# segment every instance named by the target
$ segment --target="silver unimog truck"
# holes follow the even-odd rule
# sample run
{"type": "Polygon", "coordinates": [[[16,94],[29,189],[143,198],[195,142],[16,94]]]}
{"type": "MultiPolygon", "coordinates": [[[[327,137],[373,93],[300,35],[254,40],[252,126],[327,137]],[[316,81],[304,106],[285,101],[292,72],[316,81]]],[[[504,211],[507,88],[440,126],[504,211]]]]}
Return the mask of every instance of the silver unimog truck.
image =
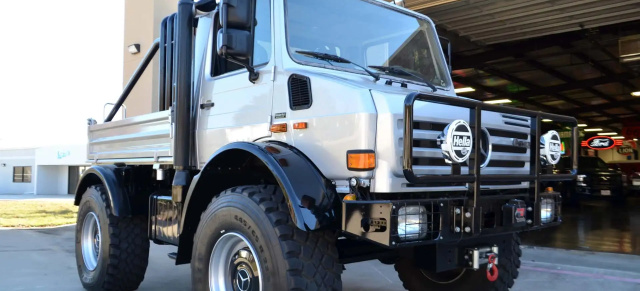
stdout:
{"type": "Polygon", "coordinates": [[[150,243],[177,246],[177,251],[168,255],[178,264],[191,264],[193,290],[279,291],[286,290],[342,290],[341,275],[347,264],[371,259],[394,265],[406,290],[509,290],[518,276],[521,251],[518,233],[561,224],[560,195],[550,187],[557,181],[574,179],[576,160],[576,120],[569,117],[492,105],[456,96],[445,56],[432,21],[424,15],[378,0],[179,0],[177,12],[162,20],[161,37],[154,42],[110,113],[102,124],[90,119],[88,130],[88,160],[93,164],[80,179],[74,204],[79,206],[76,234],[77,267],[82,285],[89,290],[135,290],[143,280],[148,263],[150,243]],[[159,60],[158,92],[154,113],[112,121],[138,79],[157,53],[159,60]],[[553,167],[564,154],[573,157],[573,169],[558,173],[553,167]],[[573,138],[560,140],[559,132],[569,132],[573,138]]]}

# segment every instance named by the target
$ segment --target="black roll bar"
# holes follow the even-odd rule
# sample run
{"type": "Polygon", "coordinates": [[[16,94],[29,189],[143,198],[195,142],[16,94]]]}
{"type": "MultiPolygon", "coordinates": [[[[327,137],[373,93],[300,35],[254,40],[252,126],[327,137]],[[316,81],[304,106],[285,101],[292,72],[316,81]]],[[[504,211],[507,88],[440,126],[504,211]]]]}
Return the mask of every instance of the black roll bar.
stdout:
{"type": "Polygon", "coordinates": [[[115,103],[114,107],[104,121],[105,123],[111,121],[129,95],[139,79],[140,78],[155,55],[159,48],[159,44],[160,40],[156,38],[144,57],[143,60],[136,69],[117,101],[115,103]]]}

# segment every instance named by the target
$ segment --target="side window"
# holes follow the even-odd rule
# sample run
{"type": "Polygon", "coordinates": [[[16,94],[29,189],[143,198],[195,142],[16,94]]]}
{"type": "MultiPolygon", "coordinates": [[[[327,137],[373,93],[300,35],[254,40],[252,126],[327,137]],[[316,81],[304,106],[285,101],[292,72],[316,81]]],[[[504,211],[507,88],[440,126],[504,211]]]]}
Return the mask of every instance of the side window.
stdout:
{"type": "MultiPolygon", "coordinates": [[[[265,64],[269,62],[271,54],[271,35],[270,0],[256,0],[256,10],[255,15],[256,21],[256,25],[254,29],[254,49],[252,61],[252,66],[257,66],[265,64]]],[[[230,72],[242,69],[244,69],[241,65],[231,62],[217,55],[217,53],[213,49],[214,59],[213,57],[212,67],[213,77],[218,76],[230,72]]],[[[214,35],[220,28],[218,15],[214,21],[214,35]]]]}
{"type": "Polygon", "coordinates": [[[31,166],[27,166],[23,167],[14,167],[13,170],[13,183],[31,183],[31,166]]]}
{"type": "Polygon", "coordinates": [[[253,66],[263,65],[269,62],[271,54],[271,33],[270,0],[256,0],[256,11],[255,16],[257,23],[254,32],[254,41],[253,66]]]}

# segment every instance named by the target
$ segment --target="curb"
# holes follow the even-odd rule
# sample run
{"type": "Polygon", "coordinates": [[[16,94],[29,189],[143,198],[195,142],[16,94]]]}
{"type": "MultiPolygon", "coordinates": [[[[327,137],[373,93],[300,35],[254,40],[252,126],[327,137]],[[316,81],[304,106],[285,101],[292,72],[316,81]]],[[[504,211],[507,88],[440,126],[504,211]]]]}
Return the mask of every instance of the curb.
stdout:
{"type": "Polygon", "coordinates": [[[71,223],[73,224],[68,224],[56,226],[44,227],[0,227],[0,231],[3,230],[35,230],[52,229],[61,228],[76,225],[76,223],[71,223]]]}

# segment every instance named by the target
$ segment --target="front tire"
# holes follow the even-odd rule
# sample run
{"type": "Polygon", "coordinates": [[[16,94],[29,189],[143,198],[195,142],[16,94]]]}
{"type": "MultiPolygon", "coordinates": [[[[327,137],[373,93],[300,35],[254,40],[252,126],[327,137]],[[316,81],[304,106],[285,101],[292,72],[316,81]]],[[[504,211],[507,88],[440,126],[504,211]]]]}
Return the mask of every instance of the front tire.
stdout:
{"type": "Polygon", "coordinates": [[[148,263],[149,243],[147,232],[146,218],[141,216],[125,217],[117,217],[112,214],[105,188],[101,185],[90,186],[83,195],[78,212],[76,228],[76,244],[75,248],[77,268],[83,287],[88,290],[102,290],[125,291],[136,290],[144,278],[148,263]]]}
{"type": "Polygon", "coordinates": [[[417,267],[413,257],[405,257],[399,258],[394,267],[398,273],[400,279],[403,283],[404,288],[410,291],[432,291],[467,290],[480,291],[484,290],[491,291],[508,291],[514,284],[518,276],[519,272],[521,252],[520,245],[520,240],[517,234],[511,234],[500,239],[498,244],[500,252],[498,262],[498,271],[499,275],[496,281],[492,282],[488,281],[486,274],[486,268],[481,267],[477,272],[470,269],[461,269],[438,273],[434,273],[417,267]]]}
{"type": "Polygon", "coordinates": [[[278,187],[270,185],[236,187],[223,192],[213,200],[203,214],[195,235],[191,265],[193,290],[232,290],[236,291],[273,290],[333,290],[338,291],[342,289],[341,278],[342,266],[338,261],[338,254],[335,242],[335,235],[326,231],[302,231],[293,224],[282,192],[278,187]]]}

